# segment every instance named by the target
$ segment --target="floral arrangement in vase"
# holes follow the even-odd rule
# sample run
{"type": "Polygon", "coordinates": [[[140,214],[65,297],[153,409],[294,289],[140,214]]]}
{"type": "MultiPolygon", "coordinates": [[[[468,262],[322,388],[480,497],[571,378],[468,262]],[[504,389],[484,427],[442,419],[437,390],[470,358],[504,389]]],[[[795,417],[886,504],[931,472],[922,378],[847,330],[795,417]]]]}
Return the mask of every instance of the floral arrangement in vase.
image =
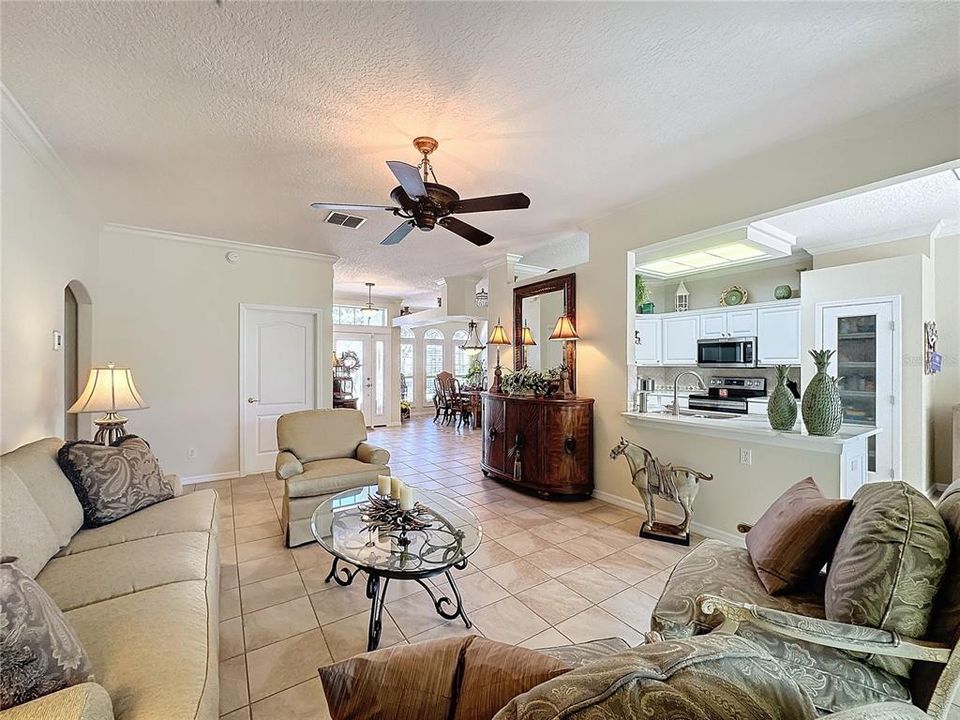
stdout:
{"type": "Polygon", "coordinates": [[[501,382],[501,387],[503,391],[511,395],[535,395],[539,396],[546,395],[549,389],[549,381],[541,372],[527,368],[504,373],[501,382]]]}

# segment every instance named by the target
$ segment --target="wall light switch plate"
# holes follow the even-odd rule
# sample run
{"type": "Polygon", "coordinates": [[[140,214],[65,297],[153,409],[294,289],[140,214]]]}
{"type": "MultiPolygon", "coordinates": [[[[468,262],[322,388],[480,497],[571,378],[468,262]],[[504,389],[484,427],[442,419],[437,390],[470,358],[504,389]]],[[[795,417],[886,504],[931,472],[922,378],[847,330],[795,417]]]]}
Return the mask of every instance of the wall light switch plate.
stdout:
{"type": "Polygon", "coordinates": [[[63,349],[63,341],[62,332],[54,330],[53,335],[52,349],[55,351],[59,351],[63,349]]]}
{"type": "Polygon", "coordinates": [[[739,460],[740,464],[745,465],[752,465],[752,450],[744,448],[740,448],[739,453],[739,460]]]}
{"type": "Polygon", "coordinates": [[[191,459],[195,458],[197,454],[197,450],[194,448],[189,448],[187,452],[187,459],[191,459]]]}

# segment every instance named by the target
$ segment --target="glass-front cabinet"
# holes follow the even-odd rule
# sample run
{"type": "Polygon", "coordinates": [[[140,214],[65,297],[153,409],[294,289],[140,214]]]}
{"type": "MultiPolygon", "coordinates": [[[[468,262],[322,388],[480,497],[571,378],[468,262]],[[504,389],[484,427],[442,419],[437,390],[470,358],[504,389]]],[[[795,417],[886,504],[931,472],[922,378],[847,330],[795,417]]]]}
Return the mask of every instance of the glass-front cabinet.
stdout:
{"type": "Polygon", "coordinates": [[[869,438],[868,453],[868,478],[872,481],[896,478],[899,464],[899,403],[895,359],[897,353],[893,301],[819,306],[821,348],[836,350],[829,372],[838,376],[841,399],[844,410],[844,424],[878,427],[882,432],[869,438]]]}

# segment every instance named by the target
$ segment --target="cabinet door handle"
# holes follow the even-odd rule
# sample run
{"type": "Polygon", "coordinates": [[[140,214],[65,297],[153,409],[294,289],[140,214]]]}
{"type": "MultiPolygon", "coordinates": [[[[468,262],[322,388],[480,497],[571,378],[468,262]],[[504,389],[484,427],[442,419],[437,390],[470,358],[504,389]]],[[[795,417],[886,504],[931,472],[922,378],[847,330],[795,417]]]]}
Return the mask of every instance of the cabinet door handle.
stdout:
{"type": "Polygon", "coordinates": [[[639,331],[635,331],[634,336],[634,340],[636,345],[641,345],[642,343],[640,333],[639,331]]]}
{"type": "Polygon", "coordinates": [[[564,441],[564,450],[566,454],[571,455],[575,454],[576,446],[576,439],[572,436],[568,436],[564,441]]]}
{"type": "Polygon", "coordinates": [[[495,440],[497,435],[497,430],[495,427],[491,427],[488,432],[488,436],[491,441],[495,440]]]}

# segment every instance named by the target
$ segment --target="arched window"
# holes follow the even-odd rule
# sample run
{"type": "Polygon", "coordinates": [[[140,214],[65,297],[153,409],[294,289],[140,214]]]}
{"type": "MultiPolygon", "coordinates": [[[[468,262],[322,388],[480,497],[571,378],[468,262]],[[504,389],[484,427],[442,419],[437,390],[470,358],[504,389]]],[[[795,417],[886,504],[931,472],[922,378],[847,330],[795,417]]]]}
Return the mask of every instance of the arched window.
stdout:
{"type": "Polygon", "coordinates": [[[470,360],[466,351],[460,347],[466,343],[469,338],[469,333],[465,330],[461,329],[454,332],[452,336],[454,365],[453,374],[462,384],[466,376],[469,368],[470,360]]]}
{"type": "Polygon", "coordinates": [[[443,370],[444,356],[444,334],[436,328],[431,328],[424,332],[424,400],[427,405],[433,404],[435,392],[434,385],[434,378],[443,370]]]}
{"type": "Polygon", "coordinates": [[[401,401],[412,401],[414,397],[415,379],[415,334],[410,328],[402,327],[400,333],[400,353],[401,401]]]}

